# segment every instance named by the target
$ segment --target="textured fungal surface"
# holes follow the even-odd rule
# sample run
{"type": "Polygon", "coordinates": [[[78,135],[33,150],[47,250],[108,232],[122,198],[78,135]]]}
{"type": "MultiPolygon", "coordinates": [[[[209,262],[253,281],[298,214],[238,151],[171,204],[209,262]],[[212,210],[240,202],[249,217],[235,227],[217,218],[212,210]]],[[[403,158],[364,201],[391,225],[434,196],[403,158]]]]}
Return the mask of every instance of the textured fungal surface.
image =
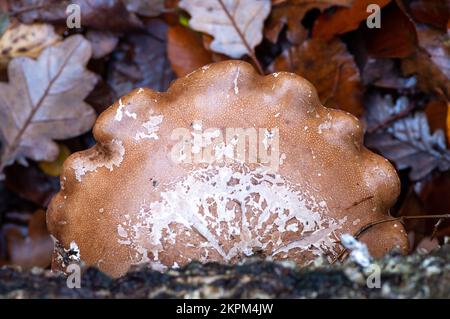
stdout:
{"type": "MultiPolygon", "coordinates": [[[[58,253],[76,245],[79,259],[114,276],[122,276],[133,264],[148,263],[155,269],[178,268],[192,261],[234,263],[247,256],[258,254],[277,260],[289,259],[300,265],[308,264],[318,256],[335,257],[342,248],[338,242],[340,234],[356,232],[363,225],[386,217],[399,192],[399,181],[394,169],[385,159],[368,151],[362,144],[363,131],[358,120],[348,113],[322,107],[313,86],[301,77],[285,72],[259,76],[248,63],[237,61],[227,61],[206,66],[174,82],[167,92],[160,93],[147,89],[138,89],[123,97],[100,116],[94,128],[97,145],[92,149],[74,154],[65,162],[61,180],[61,189],[50,205],[47,218],[48,225],[60,248],[55,250],[54,269],[64,268],[58,253]]],[[[376,226],[362,236],[372,254],[378,256],[394,248],[408,249],[403,225],[393,222],[376,226]]]]}

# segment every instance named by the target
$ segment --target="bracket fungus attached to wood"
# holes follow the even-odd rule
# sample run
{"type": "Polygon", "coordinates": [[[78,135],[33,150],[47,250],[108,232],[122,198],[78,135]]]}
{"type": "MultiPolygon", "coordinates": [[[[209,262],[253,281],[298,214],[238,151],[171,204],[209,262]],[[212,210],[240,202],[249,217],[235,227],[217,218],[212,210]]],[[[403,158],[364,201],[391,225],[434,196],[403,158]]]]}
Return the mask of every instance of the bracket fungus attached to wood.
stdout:
{"type": "MultiPolygon", "coordinates": [[[[341,233],[354,233],[363,225],[386,217],[399,192],[399,181],[394,169],[388,161],[363,147],[363,130],[356,118],[346,112],[322,107],[313,86],[301,77],[285,72],[260,77],[246,62],[227,61],[206,66],[174,82],[166,93],[158,93],[148,89],[138,89],[123,97],[99,117],[94,128],[94,135],[98,144],[91,149],[74,154],[65,162],[61,179],[61,189],[50,205],[47,218],[49,229],[57,241],[54,257],[54,269],[60,269],[76,257],[88,265],[93,265],[114,276],[121,276],[134,264],[145,262],[158,269],[181,266],[193,260],[233,263],[248,255],[259,254],[278,260],[291,259],[301,266],[321,255],[335,257],[342,248],[338,243],[341,233]]],[[[396,247],[407,251],[407,239],[402,225],[396,221],[376,226],[362,235],[372,255],[379,256],[396,247]]]]}

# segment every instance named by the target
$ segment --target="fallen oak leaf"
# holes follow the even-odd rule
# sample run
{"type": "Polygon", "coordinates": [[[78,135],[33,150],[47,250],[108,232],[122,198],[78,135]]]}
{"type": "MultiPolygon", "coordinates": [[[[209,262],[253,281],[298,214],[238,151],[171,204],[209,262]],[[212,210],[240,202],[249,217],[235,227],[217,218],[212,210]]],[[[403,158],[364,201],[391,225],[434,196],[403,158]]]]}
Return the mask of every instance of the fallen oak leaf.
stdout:
{"type": "Polygon", "coordinates": [[[244,1],[234,0],[180,0],[179,7],[187,11],[191,16],[189,23],[190,27],[198,31],[204,32],[214,37],[210,46],[213,51],[225,54],[233,58],[240,58],[246,54],[251,57],[262,74],[262,69],[255,55],[254,50],[256,46],[262,41],[263,37],[262,31],[264,21],[270,13],[271,5],[270,0],[248,0],[244,1]]]}
{"type": "Polygon", "coordinates": [[[331,12],[325,12],[320,15],[314,24],[312,35],[315,39],[317,37],[325,39],[330,39],[336,35],[340,35],[354,30],[358,28],[361,22],[365,20],[372,13],[367,11],[368,5],[375,4],[381,8],[387,5],[392,0],[359,0],[354,2],[350,8],[339,8],[331,12]]]}
{"type": "Polygon", "coordinates": [[[167,39],[167,51],[169,60],[174,71],[178,77],[182,77],[199,68],[205,65],[213,62],[211,52],[207,51],[203,46],[202,38],[193,31],[187,28],[177,25],[178,26],[169,27],[167,39]]]}
{"type": "Polygon", "coordinates": [[[420,88],[426,92],[434,92],[438,89],[443,91],[447,99],[450,99],[450,34],[442,32],[436,29],[430,28],[425,25],[416,25],[419,47],[414,54],[407,58],[401,60],[402,71],[404,75],[411,75],[416,74],[418,77],[418,84],[420,88]]]}
{"type": "Polygon", "coordinates": [[[338,39],[333,39],[330,41],[325,41],[321,39],[309,39],[300,45],[291,47],[285,50],[274,62],[268,69],[272,72],[286,71],[295,73],[305,78],[314,84],[317,89],[320,98],[323,104],[329,107],[342,109],[351,113],[356,116],[360,116],[363,114],[362,101],[362,87],[360,81],[359,71],[353,57],[347,50],[346,46],[338,39]]]}
{"type": "Polygon", "coordinates": [[[363,28],[365,43],[368,53],[371,57],[386,58],[403,58],[408,56],[415,52],[417,45],[417,39],[416,30],[413,22],[395,2],[392,2],[383,9],[381,16],[381,28],[369,28],[365,25],[363,28]]]}
{"type": "Polygon", "coordinates": [[[333,6],[350,7],[354,0],[285,0],[276,2],[272,1],[273,7],[266,26],[265,25],[264,34],[272,43],[276,43],[280,32],[286,24],[287,28],[287,39],[294,44],[300,44],[305,38],[307,34],[307,30],[302,26],[302,21],[308,11],[315,9],[322,11],[333,6]]]}
{"type": "Polygon", "coordinates": [[[52,139],[65,139],[79,135],[87,131],[91,128],[96,117],[94,110],[83,101],[95,85],[98,77],[84,68],[91,57],[91,45],[80,34],[68,38],[63,42],[44,50],[37,60],[21,57],[13,59],[8,66],[9,83],[0,82],[0,136],[3,147],[0,159],[0,172],[8,165],[17,159],[22,160],[27,157],[37,161],[45,160],[50,162],[58,156],[58,146],[52,139]]]}
{"type": "Polygon", "coordinates": [[[0,38],[0,66],[5,65],[14,57],[24,56],[34,58],[38,57],[42,50],[52,45],[61,40],[60,36],[56,34],[53,26],[48,24],[35,23],[30,25],[22,24],[17,24],[10,27],[0,38]]]}
{"type": "Polygon", "coordinates": [[[432,1],[428,0],[413,0],[409,5],[409,10],[414,19],[419,22],[428,24],[438,28],[444,31],[447,29],[447,24],[450,18],[450,2],[447,0],[436,0],[432,1]]]}
{"type": "Polygon", "coordinates": [[[418,112],[413,116],[406,117],[396,121],[386,129],[366,136],[366,145],[381,152],[382,155],[391,160],[396,164],[398,170],[411,168],[409,176],[412,181],[417,181],[422,179],[434,170],[446,171],[450,169],[450,152],[446,147],[445,136],[443,130],[437,130],[431,135],[426,115],[422,112],[418,112]]]}

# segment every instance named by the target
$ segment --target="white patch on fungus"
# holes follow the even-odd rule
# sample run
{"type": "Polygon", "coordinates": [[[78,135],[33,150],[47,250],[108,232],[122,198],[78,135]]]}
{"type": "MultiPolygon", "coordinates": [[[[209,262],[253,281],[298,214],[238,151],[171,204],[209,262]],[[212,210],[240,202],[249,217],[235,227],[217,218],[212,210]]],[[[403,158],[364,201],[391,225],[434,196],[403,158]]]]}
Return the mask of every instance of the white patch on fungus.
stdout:
{"type": "Polygon", "coordinates": [[[123,104],[122,99],[119,99],[119,106],[117,109],[115,116],[115,121],[119,121],[120,122],[122,120],[124,111],[125,109],[125,115],[128,117],[135,119],[137,118],[137,114],[133,112],[131,112],[125,108],[127,106],[123,104]]]}
{"type": "Polygon", "coordinates": [[[326,251],[337,254],[334,231],[340,228],[347,218],[337,221],[328,217],[328,208],[318,204],[314,197],[305,190],[300,191],[297,186],[292,184],[280,175],[264,167],[253,169],[241,164],[238,169],[227,166],[211,166],[207,168],[194,170],[183,179],[166,186],[168,190],[160,193],[160,200],[142,204],[138,217],[138,222],[126,221],[126,229],[130,243],[127,244],[143,258],[140,262],[152,255],[152,262],[160,262],[159,257],[167,245],[176,245],[178,236],[183,236],[184,245],[191,244],[199,249],[203,256],[213,252],[221,257],[223,261],[228,262],[253,254],[256,250],[267,249],[272,256],[282,253],[287,253],[292,249],[307,250],[318,257],[326,251]],[[298,240],[287,242],[282,237],[285,231],[298,232],[298,240]],[[203,242],[184,242],[195,234],[197,238],[202,238],[203,242]]]}
{"type": "Polygon", "coordinates": [[[126,110],[125,111],[126,116],[130,117],[134,119],[137,119],[137,114],[133,112],[128,112],[130,111],[126,110]]]}
{"type": "Polygon", "coordinates": [[[154,116],[150,117],[149,121],[143,122],[142,127],[146,130],[137,132],[134,138],[135,140],[148,139],[154,139],[158,141],[159,137],[157,133],[163,120],[163,115],[157,115],[159,116],[154,116]]]}
{"type": "Polygon", "coordinates": [[[238,68],[233,82],[234,86],[234,91],[235,95],[238,95],[239,93],[238,83],[238,79],[240,74],[240,68],[238,68]]]}
{"type": "Polygon", "coordinates": [[[123,115],[123,110],[125,106],[122,101],[122,99],[119,99],[119,107],[117,109],[115,116],[115,121],[119,121],[119,123],[122,119],[123,115]]]}
{"type": "Polygon", "coordinates": [[[80,156],[74,159],[72,163],[72,167],[75,173],[76,179],[81,182],[81,178],[87,173],[96,171],[100,168],[104,167],[112,171],[113,171],[114,166],[119,167],[123,159],[125,153],[125,149],[122,142],[119,140],[114,139],[110,142],[102,146],[98,146],[92,150],[90,154],[86,156],[80,156]]]}

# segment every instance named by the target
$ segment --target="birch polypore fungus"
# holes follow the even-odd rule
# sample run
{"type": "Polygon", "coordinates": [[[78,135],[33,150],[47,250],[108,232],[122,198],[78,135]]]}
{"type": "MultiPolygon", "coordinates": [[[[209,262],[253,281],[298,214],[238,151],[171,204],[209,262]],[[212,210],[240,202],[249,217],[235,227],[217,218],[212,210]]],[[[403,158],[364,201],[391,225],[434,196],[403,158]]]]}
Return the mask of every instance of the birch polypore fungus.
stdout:
{"type": "MultiPolygon", "coordinates": [[[[260,254],[278,260],[290,259],[303,266],[322,254],[333,259],[342,249],[338,241],[342,233],[354,233],[364,225],[386,217],[399,192],[399,181],[395,171],[387,160],[367,150],[363,145],[363,131],[358,120],[350,114],[322,106],[313,86],[303,78],[290,73],[277,73],[261,77],[246,62],[228,61],[206,66],[174,82],[166,93],[158,93],[148,89],[138,89],[123,97],[99,117],[93,131],[98,144],[91,149],[74,154],[65,162],[61,179],[61,190],[53,200],[48,211],[48,227],[57,241],[53,268],[62,269],[75,257],[114,276],[121,276],[131,265],[145,262],[158,269],[182,266],[193,260],[234,263],[246,256],[260,254]]],[[[379,256],[396,247],[406,252],[407,241],[403,226],[395,221],[373,227],[361,236],[373,256],[379,256]]]]}

